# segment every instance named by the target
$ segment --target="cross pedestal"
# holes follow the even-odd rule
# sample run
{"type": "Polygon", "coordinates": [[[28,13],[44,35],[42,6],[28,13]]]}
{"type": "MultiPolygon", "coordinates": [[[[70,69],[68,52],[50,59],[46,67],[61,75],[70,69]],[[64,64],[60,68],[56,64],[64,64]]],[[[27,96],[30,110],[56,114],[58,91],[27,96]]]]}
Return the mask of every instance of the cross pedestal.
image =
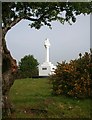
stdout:
{"type": "Polygon", "coordinates": [[[50,44],[49,39],[46,39],[44,44],[46,51],[45,62],[39,66],[39,76],[50,76],[48,75],[54,74],[54,72],[56,68],[56,66],[55,66],[50,62],[49,61],[49,50],[50,44]]]}

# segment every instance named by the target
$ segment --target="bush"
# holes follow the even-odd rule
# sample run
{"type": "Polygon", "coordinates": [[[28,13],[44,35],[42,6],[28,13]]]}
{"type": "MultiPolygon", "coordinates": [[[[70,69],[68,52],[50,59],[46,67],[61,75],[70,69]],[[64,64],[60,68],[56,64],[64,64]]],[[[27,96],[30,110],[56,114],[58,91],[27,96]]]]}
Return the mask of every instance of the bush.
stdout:
{"type": "Polygon", "coordinates": [[[20,63],[19,61],[18,70],[16,75],[16,79],[25,78],[30,78],[36,76],[38,76],[38,67],[39,63],[38,63],[37,59],[35,59],[33,55],[27,55],[22,58],[21,59],[20,63]]]}
{"type": "Polygon", "coordinates": [[[63,95],[75,97],[79,98],[83,98],[90,97],[91,93],[90,89],[91,77],[90,79],[91,75],[90,77],[92,71],[91,54],[86,52],[85,53],[83,57],[81,54],[79,54],[80,58],[76,60],[72,60],[68,63],[64,62],[60,63],[58,63],[57,68],[55,71],[55,74],[51,75],[50,78],[51,81],[53,86],[53,94],[56,95],[63,95]]]}

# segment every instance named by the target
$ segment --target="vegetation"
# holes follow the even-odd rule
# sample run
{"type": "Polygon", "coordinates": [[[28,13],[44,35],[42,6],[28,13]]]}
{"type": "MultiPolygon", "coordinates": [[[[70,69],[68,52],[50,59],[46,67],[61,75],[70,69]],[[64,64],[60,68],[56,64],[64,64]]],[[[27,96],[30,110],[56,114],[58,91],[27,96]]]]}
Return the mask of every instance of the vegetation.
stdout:
{"type": "Polygon", "coordinates": [[[65,95],[75,97],[81,98],[90,97],[91,95],[91,76],[92,72],[91,67],[92,69],[92,63],[91,61],[92,57],[92,53],[89,53],[85,52],[85,53],[82,57],[82,54],[79,54],[80,58],[75,60],[71,60],[69,63],[61,62],[63,63],[58,63],[57,68],[54,75],[50,76],[50,80],[52,81],[53,87],[53,94],[60,95],[65,95]]]}
{"type": "Polygon", "coordinates": [[[44,2],[46,3],[40,2],[6,2],[2,2],[2,47],[0,47],[0,51],[2,52],[2,59],[3,65],[1,65],[5,68],[3,68],[2,81],[2,85],[3,93],[2,91],[3,97],[3,109],[2,109],[4,117],[5,116],[7,116],[11,114],[11,109],[10,104],[8,100],[8,97],[9,91],[14,81],[14,75],[17,69],[17,65],[16,62],[11,55],[11,54],[7,48],[5,37],[5,36],[10,29],[20,21],[23,19],[30,20],[30,27],[33,27],[37,29],[40,29],[41,26],[46,25],[50,27],[51,27],[51,21],[55,20],[60,21],[63,25],[65,21],[66,22],[70,23],[71,22],[76,22],[76,16],[81,14],[82,12],[85,16],[85,14],[90,14],[92,11],[92,2],[77,2],[79,3],[73,2],[52,2],[54,3],[48,2],[44,2]],[[8,67],[5,67],[6,66],[8,67]]]}
{"type": "Polygon", "coordinates": [[[70,21],[75,22],[76,22],[76,16],[82,14],[80,13],[86,14],[84,13],[90,14],[92,11],[92,2],[61,2],[37,2],[39,3],[35,2],[8,2],[7,5],[4,1],[3,4],[3,11],[2,9],[3,14],[2,19],[3,17],[3,26],[9,29],[18,22],[22,19],[26,19],[31,21],[30,26],[32,27],[36,27],[34,28],[39,29],[41,26],[46,25],[51,27],[51,23],[49,22],[57,20],[61,22],[62,23],[66,22],[65,21],[70,23],[70,21]],[[61,14],[63,13],[63,11],[65,15],[61,14]],[[65,10],[67,12],[64,12],[65,10]]]}
{"type": "Polygon", "coordinates": [[[35,76],[39,75],[38,74],[38,64],[39,66],[37,59],[35,59],[33,55],[27,55],[22,58],[21,59],[19,63],[18,70],[17,75],[16,73],[17,76],[15,77],[20,78],[29,78],[35,76]]]}
{"type": "Polygon", "coordinates": [[[52,88],[52,84],[50,84],[50,82],[48,78],[44,78],[34,79],[28,78],[26,79],[19,79],[15,81],[10,91],[9,97],[13,104],[15,109],[15,112],[9,117],[16,118],[51,118],[86,118],[90,118],[90,99],[83,99],[85,100],[69,98],[65,96],[54,96],[51,94],[52,88]]]}

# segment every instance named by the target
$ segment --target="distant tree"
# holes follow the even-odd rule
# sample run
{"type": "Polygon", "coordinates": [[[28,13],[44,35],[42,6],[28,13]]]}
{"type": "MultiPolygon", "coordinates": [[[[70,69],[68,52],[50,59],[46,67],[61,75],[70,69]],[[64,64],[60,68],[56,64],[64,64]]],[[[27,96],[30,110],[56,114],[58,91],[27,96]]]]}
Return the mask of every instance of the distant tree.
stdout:
{"type": "Polygon", "coordinates": [[[65,21],[66,22],[70,23],[72,22],[76,22],[76,16],[81,14],[82,12],[85,16],[85,14],[90,14],[92,11],[92,2],[55,2],[18,2],[2,2],[2,47],[0,47],[0,52],[2,52],[3,64],[2,84],[3,105],[3,116],[9,116],[11,113],[11,106],[9,105],[8,94],[11,87],[14,81],[14,79],[13,77],[17,69],[17,65],[15,60],[12,57],[8,49],[7,48],[5,38],[6,33],[15,25],[20,21],[23,19],[29,20],[30,22],[30,27],[33,27],[37,29],[40,29],[41,26],[46,25],[50,27],[51,27],[51,21],[56,21],[54,20],[60,21],[63,25],[65,21]],[[8,80],[8,84],[7,82],[8,80]]]}
{"type": "Polygon", "coordinates": [[[34,57],[33,55],[27,55],[23,57],[19,63],[18,71],[19,71],[21,77],[23,78],[27,78],[35,76],[39,75],[38,74],[38,67],[39,63],[38,62],[34,57]]]}

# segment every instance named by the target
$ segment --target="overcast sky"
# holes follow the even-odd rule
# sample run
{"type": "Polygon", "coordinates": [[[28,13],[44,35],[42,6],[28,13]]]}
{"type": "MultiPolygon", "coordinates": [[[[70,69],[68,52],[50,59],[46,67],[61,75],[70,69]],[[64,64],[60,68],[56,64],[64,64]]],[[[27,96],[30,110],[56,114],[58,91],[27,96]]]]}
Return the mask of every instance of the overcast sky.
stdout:
{"type": "Polygon", "coordinates": [[[77,17],[77,22],[72,25],[70,25],[67,23],[66,23],[63,25],[58,22],[52,22],[52,30],[50,29],[46,26],[44,26],[39,30],[33,29],[35,28],[31,28],[27,25],[30,23],[28,20],[23,20],[21,21],[17,24],[7,33],[6,38],[7,45],[12,55],[17,61],[17,62],[26,55],[34,55],[34,56],[38,61],[40,64],[44,62],[45,58],[45,53],[44,42],[46,38],[49,38],[51,44],[50,51],[50,61],[56,65],[58,61],[59,62],[66,60],[67,62],[72,59],[76,59],[78,58],[78,54],[80,53],[84,54],[85,52],[89,52],[90,46],[90,16],[87,16],[81,15],[77,17]]]}

